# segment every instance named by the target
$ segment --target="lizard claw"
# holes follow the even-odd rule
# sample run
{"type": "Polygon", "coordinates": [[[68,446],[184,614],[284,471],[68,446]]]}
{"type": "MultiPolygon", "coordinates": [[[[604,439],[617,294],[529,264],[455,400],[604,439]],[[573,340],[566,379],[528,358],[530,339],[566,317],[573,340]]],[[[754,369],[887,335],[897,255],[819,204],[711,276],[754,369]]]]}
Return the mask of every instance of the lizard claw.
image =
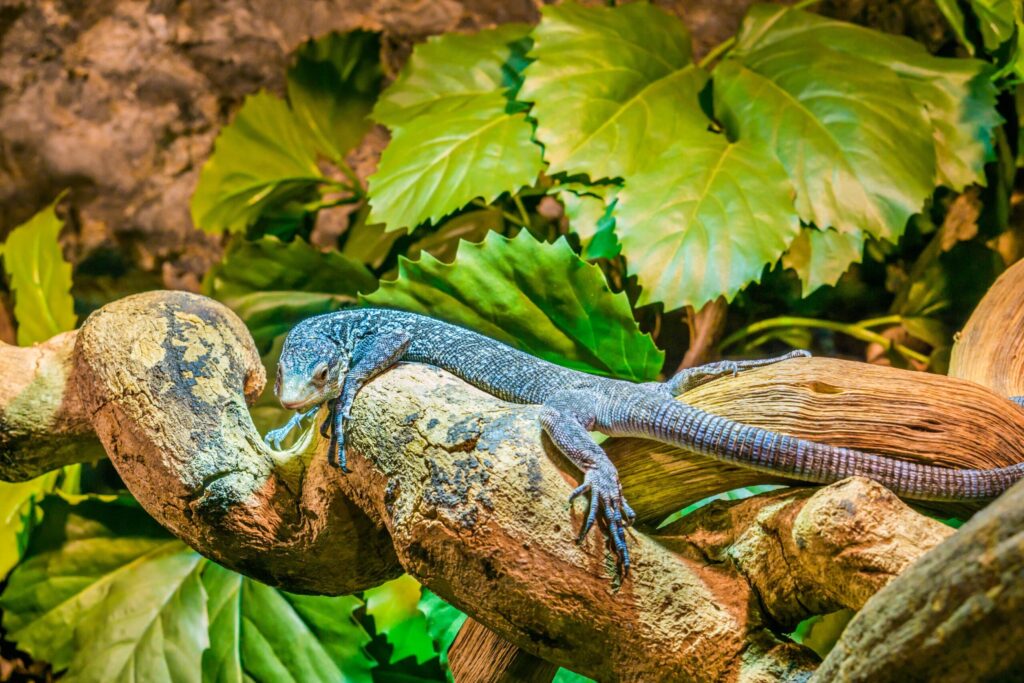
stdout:
{"type": "Polygon", "coordinates": [[[276,450],[281,450],[281,444],[291,430],[290,424],[286,426],[269,431],[264,437],[264,441],[269,445],[276,450]]]}
{"type": "Polygon", "coordinates": [[[609,541],[613,547],[624,575],[628,575],[630,564],[630,556],[626,540],[625,529],[632,524],[635,514],[623,497],[617,475],[613,468],[597,467],[586,471],[583,483],[573,491],[569,498],[570,506],[577,497],[589,491],[589,500],[588,513],[577,539],[578,544],[583,542],[600,514],[608,529],[609,541]]]}

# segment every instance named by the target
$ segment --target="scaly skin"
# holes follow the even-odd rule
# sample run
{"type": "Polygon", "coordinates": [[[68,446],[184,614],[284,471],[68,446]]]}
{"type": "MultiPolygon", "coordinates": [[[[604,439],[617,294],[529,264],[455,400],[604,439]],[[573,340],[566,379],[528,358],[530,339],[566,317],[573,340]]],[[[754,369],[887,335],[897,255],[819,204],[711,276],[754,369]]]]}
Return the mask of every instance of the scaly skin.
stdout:
{"type": "Polygon", "coordinates": [[[903,497],[931,500],[992,499],[1024,476],[1024,463],[996,469],[954,469],[925,465],[800,439],[740,423],[700,410],[674,397],[710,379],[807,353],[798,352],[776,359],[757,361],[726,361],[685,370],[664,383],[636,383],[599,377],[560,367],[463,328],[420,315],[381,309],[354,309],[307,319],[290,331],[281,353],[275,390],[284,407],[305,412],[266,437],[275,446],[300,419],[314,415],[317,406],[329,401],[332,413],[320,428],[325,437],[330,430],[335,464],[346,470],[344,431],[353,400],[362,386],[401,360],[433,364],[485,391],[510,402],[541,405],[540,424],[560,451],[583,472],[583,481],[569,500],[589,491],[591,503],[579,537],[584,539],[599,514],[607,521],[611,540],[625,573],[630,566],[624,531],[635,515],[624,499],[616,468],[587,432],[649,438],[743,466],[811,482],[830,483],[855,475],[872,478],[903,497]]]}

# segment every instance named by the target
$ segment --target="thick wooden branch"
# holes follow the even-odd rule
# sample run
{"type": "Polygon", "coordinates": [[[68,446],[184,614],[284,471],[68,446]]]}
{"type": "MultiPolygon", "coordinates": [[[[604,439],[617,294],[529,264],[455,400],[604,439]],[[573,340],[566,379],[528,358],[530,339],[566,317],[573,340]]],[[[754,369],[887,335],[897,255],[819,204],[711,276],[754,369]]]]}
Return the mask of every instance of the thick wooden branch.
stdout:
{"type": "Polygon", "coordinates": [[[122,478],[150,514],[197,550],[226,566],[293,591],[333,594],[347,593],[370,587],[400,573],[388,535],[339,492],[340,473],[310,453],[309,439],[288,452],[276,452],[265,445],[253,425],[246,403],[263,389],[264,371],[250,335],[240,320],[226,308],[202,297],[178,292],[154,292],[122,299],[92,314],[78,333],[71,384],[90,416],[93,427],[122,478]]]}
{"type": "MultiPolygon", "coordinates": [[[[326,443],[312,432],[286,453],[267,448],[253,427],[245,402],[261,389],[264,375],[250,337],[237,317],[213,301],[185,293],[155,292],[115,302],[90,317],[79,332],[23,365],[16,401],[25,401],[38,386],[53,414],[65,413],[71,433],[96,433],[124,480],[151,514],[200,551],[229,566],[290,590],[342,594],[374,585],[404,569],[491,629],[528,652],[603,680],[785,680],[805,677],[815,666],[814,654],[776,636],[809,614],[862,605],[866,598],[950,532],[940,524],[916,514],[877,484],[856,479],[821,489],[791,489],[736,503],[713,505],[654,535],[632,530],[633,574],[621,584],[599,532],[579,546],[572,542],[584,511],[565,502],[579,475],[540,436],[536,407],[506,404],[432,367],[402,364],[361,391],[347,435],[354,474],[345,476],[327,466],[326,443]],[[38,382],[50,362],[64,369],[49,386],[38,382]]],[[[709,384],[686,398],[723,414],[814,438],[919,458],[936,458],[933,433],[939,424],[974,435],[997,419],[1018,420],[1021,411],[984,388],[891,370],[864,370],[862,383],[850,378],[854,364],[812,360],[779,365],[709,384]],[[849,424],[872,425],[868,438],[849,424]],[[900,412],[908,394],[914,409],[900,412]]],[[[709,493],[767,479],[667,449],[614,440],[608,442],[640,518],[652,521],[709,493]]],[[[996,435],[954,453],[965,464],[1006,462],[1014,440],[996,435]]],[[[68,454],[55,452],[33,461],[35,469],[64,465],[68,454]]],[[[27,442],[9,439],[9,461],[17,464],[27,442]]],[[[0,414],[16,415],[9,400],[0,395],[0,414]]]]}
{"type": "MultiPolygon", "coordinates": [[[[916,680],[970,681],[987,680],[1018,680],[1024,670],[1024,621],[1020,617],[1024,599],[1024,481],[1015,486],[869,600],[850,624],[815,676],[816,681],[874,682],[916,680]]],[[[1005,272],[984,297],[954,346],[950,373],[988,386],[1005,395],[1022,395],[1024,384],[1024,260],[1005,272]]],[[[995,428],[1022,443],[1013,423],[1006,428],[995,428]]]]}

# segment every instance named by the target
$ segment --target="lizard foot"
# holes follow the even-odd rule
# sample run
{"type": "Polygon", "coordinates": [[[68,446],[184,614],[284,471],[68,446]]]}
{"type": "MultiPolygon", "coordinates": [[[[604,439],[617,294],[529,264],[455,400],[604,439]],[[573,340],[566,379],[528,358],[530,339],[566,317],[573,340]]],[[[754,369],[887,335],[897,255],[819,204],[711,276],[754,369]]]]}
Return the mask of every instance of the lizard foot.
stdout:
{"type": "Polygon", "coordinates": [[[345,416],[339,413],[338,400],[336,399],[329,403],[329,413],[320,426],[320,433],[322,437],[331,439],[328,454],[328,460],[331,465],[339,468],[346,474],[351,472],[347,467],[344,439],[344,420],[345,416]]]}
{"type": "Polygon", "coordinates": [[[623,497],[617,474],[613,467],[603,467],[597,466],[586,471],[583,483],[573,491],[569,498],[570,505],[582,494],[589,492],[589,505],[587,517],[581,529],[577,542],[582,544],[600,513],[607,525],[610,541],[613,546],[624,576],[629,574],[630,557],[626,540],[625,529],[635,520],[635,514],[623,497]]]}

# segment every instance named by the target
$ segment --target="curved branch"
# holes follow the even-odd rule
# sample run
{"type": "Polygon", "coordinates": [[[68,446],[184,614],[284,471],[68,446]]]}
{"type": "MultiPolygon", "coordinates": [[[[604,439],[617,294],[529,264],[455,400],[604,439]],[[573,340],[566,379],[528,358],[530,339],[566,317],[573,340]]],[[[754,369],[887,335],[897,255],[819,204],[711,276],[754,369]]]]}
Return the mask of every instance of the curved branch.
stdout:
{"type": "Polygon", "coordinates": [[[355,592],[397,575],[400,571],[388,536],[338,490],[341,475],[321,458],[310,458],[308,441],[287,452],[276,452],[265,445],[253,425],[245,399],[256,399],[264,384],[264,371],[252,339],[242,322],[226,308],[206,298],[179,292],[153,292],[119,300],[92,314],[80,329],[74,355],[74,388],[91,417],[92,425],[126,485],[154,518],[199,551],[226,566],[293,591],[332,594],[355,592]]]}
{"type": "MultiPolygon", "coordinates": [[[[264,446],[250,419],[245,399],[258,395],[265,377],[251,339],[239,319],[218,303],[183,292],[154,292],[114,302],[91,316],[77,335],[71,356],[65,339],[29,370],[28,388],[51,361],[66,369],[63,394],[46,405],[62,405],[76,434],[92,428],[130,489],[152,515],[202,553],[230,567],[293,591],[344,594],[373,585],[405,569],[475,618],[533,654],[604,679],[762,680],[805,677],[814,667],[813,654],[774,635],[813,613],[861,605],[868,596],[950,532],[942,525],[917,515],[878,485],[855,479],[817,490],[791,489],[737,503],[712,505],[653,536],[633,530],[634,568],[629,581],[614,585],[614,561],[596,532],[580,546],[571,542],[583,510],[570,510],[565,502],[579,475],[540,438],[535,407],[506,404],[434,368],[404,364],[370,384],[355,403],[348,438],[354,475],[344,476],[327,465],[326,443],[311,431],[295,448],[281,453],[264,446]]],[[[686,396],[696,404],[736,418],[836,443],[880,449],[907,457],[930,457],[936,424],[972,432],[1007,414],[1012,424],[1020,410],[984,389],[916,374],[861,366],[815,359],[774,366],[707,385],[686,396]],[[901,420],[917,427],[882,430],[901,420]],[[907,393],[894,401],[891,386],[907,393]]],[[[608,442],[640,517],[651,521],[697,497],[766,478],[668,450],[652,455],[628,440],[608,442]]],[[[954,457],[973,462],[1002,462],[1012,441],[996,436],[954,457]]]]}

